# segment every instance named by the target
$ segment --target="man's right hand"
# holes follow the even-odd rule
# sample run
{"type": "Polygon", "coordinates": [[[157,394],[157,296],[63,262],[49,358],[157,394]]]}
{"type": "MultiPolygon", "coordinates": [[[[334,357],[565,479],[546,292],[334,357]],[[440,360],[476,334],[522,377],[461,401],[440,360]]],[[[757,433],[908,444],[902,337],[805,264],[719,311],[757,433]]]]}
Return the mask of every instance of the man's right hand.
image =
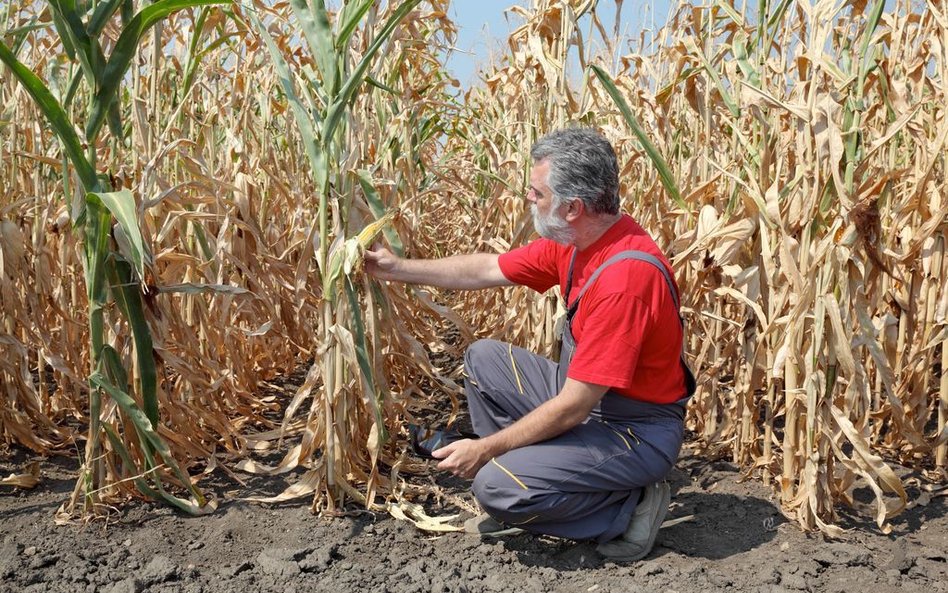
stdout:
{"type": "Polygon", "coordinates": [[[383,280],[399,280],[397,273],[398,267],[401,260],[387,249],[383,247],[378,247],[372,250],[367,249],[364,253],[364,257],[365,271],[374,277],[383,280]]]}

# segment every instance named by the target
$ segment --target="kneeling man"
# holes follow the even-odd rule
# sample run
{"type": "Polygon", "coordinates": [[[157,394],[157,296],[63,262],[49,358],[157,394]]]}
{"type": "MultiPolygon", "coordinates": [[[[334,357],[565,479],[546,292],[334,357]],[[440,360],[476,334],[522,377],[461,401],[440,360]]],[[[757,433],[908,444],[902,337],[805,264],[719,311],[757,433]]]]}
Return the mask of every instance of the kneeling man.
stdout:
{"type": "Polygon", "coordinates": [[[598,552],[620,562],[641,559],[650,551],[669,504],[669,487],[663,479],[675,463],[682,442],[685,403],[694,390],[694,379],[682,358],[682,328],[677,287],[668,261],[645,231],[631,217],[619,213],[618,163],[611,144],[592,129],[570,128],[543,136],[531,149],[533,164],[527,196],[540,239],[502,255],[479,253],[429,260],[401,259],[384,249],[366,252],[366,270],[380,279],[459,289],[477,289],[518,284],[543,292],[558,285],[568,307],[559,363],[505,343],[487,340],[475,342],[465,354],[465,386],[473,428],[480,438],[456,441],[434,452],[439,468],[473,480],[473,494],[486,513],[467,522],[468,531],[487,533],[514,527],[535,533],[599,542],[598,552]]]}

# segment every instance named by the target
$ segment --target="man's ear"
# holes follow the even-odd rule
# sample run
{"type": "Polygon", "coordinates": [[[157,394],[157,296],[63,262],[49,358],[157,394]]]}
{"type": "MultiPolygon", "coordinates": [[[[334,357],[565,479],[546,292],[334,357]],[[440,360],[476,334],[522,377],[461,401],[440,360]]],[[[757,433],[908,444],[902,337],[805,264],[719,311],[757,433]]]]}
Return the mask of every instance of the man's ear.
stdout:
{"type": "Polygon", "coordinates": [[[585,211],[585,204],[581,198],[574,198],[567,203],[565,212],[563,217],[567,222],[572,222],[579,218],[585,211]]]}

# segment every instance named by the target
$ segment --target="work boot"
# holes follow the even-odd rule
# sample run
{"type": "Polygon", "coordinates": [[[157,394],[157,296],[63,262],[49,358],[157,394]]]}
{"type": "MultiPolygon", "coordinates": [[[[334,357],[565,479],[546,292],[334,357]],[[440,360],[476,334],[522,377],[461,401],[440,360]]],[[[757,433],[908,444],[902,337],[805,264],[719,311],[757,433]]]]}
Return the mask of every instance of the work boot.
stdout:
{"type": "Polygon", "coordinates": [[[670,501],[670,488],[666,481],[660,481],[644,488],[643,496],[636,508],[632,518],[624,534],[616,539],[599,545],[596,550],[603,556],[611,560],[625,562],[636,561],[645,557],[651,550],[654,545],[655,539],[667,512],[670,501]]]}
{"type": "Polygon", "coordinates": [[[514,527],[510,527],[498,521],[485,512],[465,521],[464,526],[464,531],[470,534],[474,534],[486,537],[498,537],[510,535],[516,535],[521,533],[525,530],[514,527]]]}

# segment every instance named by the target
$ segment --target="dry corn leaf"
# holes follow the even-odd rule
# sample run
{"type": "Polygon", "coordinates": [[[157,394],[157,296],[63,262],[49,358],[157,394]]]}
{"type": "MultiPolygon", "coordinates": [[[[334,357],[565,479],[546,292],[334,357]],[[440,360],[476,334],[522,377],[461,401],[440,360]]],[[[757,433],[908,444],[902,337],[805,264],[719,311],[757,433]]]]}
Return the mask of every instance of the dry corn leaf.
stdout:
{"type": "Polygon", "coordinates": [[[291,485],[278,495],[270,497],[247,497],[243,499],[249,502],[272,504],[298,499],[307,496],[312,495],[316,490],[323,479],[322,472],[317,469],[313,469],[306,472],[298,481],[291,485]]]}
{"type": "Polygon", "coordinates": [[[389,503],[385,507],[393,517],[399,520],[408,521],[412,523],[418,528],[424,531],[437,532],[454,532],[463,531],[463,527],[448,524],[449,522],[457,519],[458,515],[454,515],[438,517],[429,516],[420,505],[404,501],[389,503]]]}
{"type": "Polygon", "coordinates": [[[28,468],[27,472],[19,474],[11,474],[7,477],[0,480],[0,486],[9,486],[26,489],[33,489],[40,481],[40,462],[32,462],[28,468]]]}

